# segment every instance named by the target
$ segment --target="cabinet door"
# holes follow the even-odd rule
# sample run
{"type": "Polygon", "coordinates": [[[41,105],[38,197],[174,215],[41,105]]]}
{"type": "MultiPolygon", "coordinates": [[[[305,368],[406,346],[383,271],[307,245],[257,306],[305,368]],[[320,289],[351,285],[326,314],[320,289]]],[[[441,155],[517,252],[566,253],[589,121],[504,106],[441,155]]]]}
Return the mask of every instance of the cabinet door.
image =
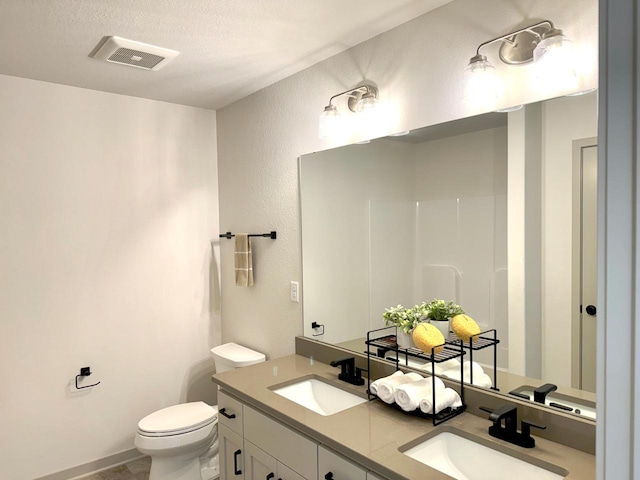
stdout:
{"type": "Polygon", "coordinates": [[[321,445],[318,449],[318,475],[319,479],[336,480],[366,480],[367,470],[321,445]]]}
{"type": "Polygon", "coordinates": [[[371,472],[367,472],[366,480],[384,480],[383,478],[371,472]]]}
{"type": "Polygon", "coordinates": [[[244,480],[243,443],[243,438],[231,429],[218,423],[219,448],[220,474],[220,480],[244,480]]]}
{"type": "Polygon", "coordinates": [[[250,442],[245,440],[245,480],[275,480],[275,477],[277,469],[277,463],[275,459],[250,442]]]}
{"type": "Polygon", "coordinates": [[[277,475],[276,480],[306,480],[306,479],[282,463],[278,462],[277,465],[277,475]]]}

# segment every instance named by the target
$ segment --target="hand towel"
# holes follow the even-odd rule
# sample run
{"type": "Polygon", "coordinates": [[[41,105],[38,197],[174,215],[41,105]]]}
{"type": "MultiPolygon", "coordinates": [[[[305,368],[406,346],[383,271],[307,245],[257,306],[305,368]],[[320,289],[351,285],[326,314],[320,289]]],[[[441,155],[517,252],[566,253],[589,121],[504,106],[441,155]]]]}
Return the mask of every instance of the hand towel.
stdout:
{"type": "MultiPolygon", "coordinates": [[[[425,378],[425,379],[414,382],[407,383],[397,386],[394,393],[395,402],[405,411],[410,412],[416,410],[419,406],[421,400],[432,397],[433,386],[433,382],[432,378],[425,378]]],[[[445,387],[444,383],[437,376],[435,379],[436,393],[436,398],[439,396],[440,392],[444,391],[445,387]]]]}
{"type": "Polygon", "coordinates": [[[415,382],[424,378],[420,375],[412,372],[404,375],[401,371],[399,371],[390,376],[377,380],[376,388],[377,396],[386,403],[390,404],[394,402],[394,396],[395,388],[400,385],[411,382],[415,382]]]}
{"type": "Polygon", "coordinates": [[[246,287],[253,286],[254,282],[253,275],[252,258],[251,241],[248,234],[235,234],[235,250],[234,254],[235,272],[235,280],[237,286],[246,287]]]}
{"type": "MultiPolygon", "coordinates": [[[[446,388],[436,392],[436,399],[435,414],[449,407],[455,408],[461,406],[462,404],[459,394],[454,390],[450,388],[446,388]]],[[[432,400],[432,396],[422,399],[419,403],[419,407],[422,412],[426,414],[434,414],[432,400]]]]}

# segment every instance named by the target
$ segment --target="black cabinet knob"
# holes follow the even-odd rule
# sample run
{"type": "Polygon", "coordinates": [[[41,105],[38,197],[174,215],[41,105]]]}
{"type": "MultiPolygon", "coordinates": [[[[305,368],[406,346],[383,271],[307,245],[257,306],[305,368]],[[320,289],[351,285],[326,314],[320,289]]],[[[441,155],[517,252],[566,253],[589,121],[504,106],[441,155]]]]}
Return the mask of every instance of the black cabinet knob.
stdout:
{"type": "Polygon", "coordinates": [[[588,315],[595,316],[597,312],[597,310],[596,306],[592,305],[588,305],[586,308],[586,312],[588,315]]]}

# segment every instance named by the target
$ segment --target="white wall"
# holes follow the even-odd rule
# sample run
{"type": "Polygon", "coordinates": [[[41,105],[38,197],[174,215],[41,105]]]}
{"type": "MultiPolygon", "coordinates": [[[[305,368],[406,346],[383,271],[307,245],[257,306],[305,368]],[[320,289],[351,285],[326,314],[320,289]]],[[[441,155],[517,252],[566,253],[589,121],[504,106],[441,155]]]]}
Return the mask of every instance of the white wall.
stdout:
{"type": "Polygon", "coordinates": [[[215,400],[209,349],[220,341],[218,272],[210,241],[218,236],[218,213],[216,158],[216,112],[5,76],[0,76],[0,301],[0,408],[3,434],[0,443],[1,479],[32,479],[131,449],[138,420],[156,409],[190,399],[215,400]],[[80,368],[89,365],[94,373],[87,380],[102,382],[99,386],[79,392],[69,388],[80,368]]]}
{"type": "MultiPolygon", "coordinates": [[[[317,136],[318,116],[331,96],[366,80],[376,83],[396,118],[395,130],[400,131],[443,122],[481,112],[465,109],[462,100],[462,71],[481,42],[548,17],[570,37],[581,50],[586,50],[592,70],[588,71],[582,87],[596,87],[597,29],[597,1],[579,0],[568,3],[555,1],[457,0],[438,9],[316,65],[218,111],[218,151],[221,205],[220,218],[222,230],[259,232],[277,230],[279,239],[257,241],[255,250],[256,285],[251,288],[234,287],[232,243],[222,244],[223,340],[240,342],[275,357],[294,352],[294,336],[302,333],[301,305],[289,302],[289,281],[301,279],[301,250],[297,179],[297,156],[324,149],[340,144],[319,140],[317,136]]],[[[533,102],[563,93],[532,91],[529,83],[514,82],[508,84],[499,106],[533,102]]],[[[510,77],[525,76],[529,70],[505,67],[495,62],[498,74],[509,73],[510,77]]]]}

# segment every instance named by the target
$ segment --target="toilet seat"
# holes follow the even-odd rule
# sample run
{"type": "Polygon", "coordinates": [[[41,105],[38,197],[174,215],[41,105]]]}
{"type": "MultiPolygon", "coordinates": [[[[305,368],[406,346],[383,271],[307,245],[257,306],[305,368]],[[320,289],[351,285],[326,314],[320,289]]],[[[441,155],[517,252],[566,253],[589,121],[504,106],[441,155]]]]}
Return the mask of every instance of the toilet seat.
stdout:
{"type": "Polygon", "coordinates": [[[217,422],[217,406],[213,407],[203,402],[192,402],[188,403],[171,406],[152,413],[138,422],[138,434],[148,437],[163,437],[180,435],[198,430],[217,422]]]}

